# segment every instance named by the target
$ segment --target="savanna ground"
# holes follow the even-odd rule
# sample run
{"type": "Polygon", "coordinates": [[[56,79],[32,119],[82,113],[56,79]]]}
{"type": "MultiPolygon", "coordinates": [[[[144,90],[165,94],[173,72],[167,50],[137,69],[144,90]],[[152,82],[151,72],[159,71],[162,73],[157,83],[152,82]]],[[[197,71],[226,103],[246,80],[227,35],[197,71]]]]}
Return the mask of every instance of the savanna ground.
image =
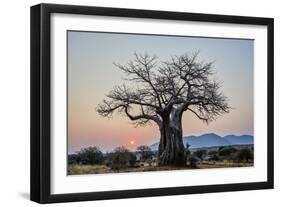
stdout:
{"type": "Polygon", "coordinates": [[[253,163],[238,163],[226,161],[202,161],[198,163],[197,162],[196,167],[186,166],[181,167],[175,166],[159,166],[158,167],[156,163],[151,164],[145,163],[146,162],[142,163],[136,167],[131,167],[122,169],[114,170],[107,166],[103,164],[104,165],[94,165],[86,164],[88,165],[76,164],[72,164],[68,165],[68,175],[72,175],[93,174],[114,173],[136,172],[160,171],[175,170],[201,169],[222,168],[244,167],[249,167],[253,166],[253,163]]]}
{"type": "Polygon", "coordinates": [[[189,150],[188,145],[185,150],[186,160],[185,164],[180,166],[170,165],[158,165],[157,152],[151,150],[149,146],[142,145],[137,148],[138,151],[132,152],[124,147],[116,147],[113,152],[103,153],[101,152],[98,147],[90,147],[81,149],[78,153],[68,155],[68,175],[94,174],[113,173],[136,172],[158,171],[169,170],[177,170],[200,169],[222,168],[245,167],[249,167],[253,166],[254,157],[254,153],[253,145],[242,145],[230,146],[216,147],[200,148],[189,150]]]}

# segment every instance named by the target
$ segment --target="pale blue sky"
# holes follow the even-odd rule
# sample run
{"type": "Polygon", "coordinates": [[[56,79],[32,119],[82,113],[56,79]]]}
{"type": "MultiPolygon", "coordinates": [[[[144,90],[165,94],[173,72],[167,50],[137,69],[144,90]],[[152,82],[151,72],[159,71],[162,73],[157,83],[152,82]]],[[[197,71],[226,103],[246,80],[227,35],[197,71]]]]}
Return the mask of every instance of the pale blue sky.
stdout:
{"type": "Polygon", "coordinates": [[[229,103],[233,108],[230,113],[207,125],[196,119],[196,117],[188,113],[183,116],[183,127],[184,135],[197,135],[212,132],[222,135],[233,134],[249,134],[253,135],[253,60],[254,40],[207,38],[184,37],[172,36],[143,35],[129,34],[84,32],[68,32],[68,79],[69,109],[68,113],[69,117],[69,147],[70,151],[74,151],[78,149],[82,146],[93,145],[97,145],[104,149],[109,150],[118,145],[127,145],[128,140],[133,140],[138,144],[149,144],[155,142],[159,136],[157,128],[153,126],[145,128],[134,128],[125,117],[116,115],[113,119],[101,118],[94,110],[96,106],[114,86],[121,83],[124,74],[113,65],[114,62],[125,64],[132,59],[134,52],[145,53],[159,57],[159,61],[163,61],[168,60],[171,55],[178,55],[200,51],[199,59],[204,61],[215,61],[213,69],[217,72],[216,77],[223,81],[222,88],[223,93],[229,98],[229,103]],[[106,128],[110,130],[100,130],[106,128]]]}

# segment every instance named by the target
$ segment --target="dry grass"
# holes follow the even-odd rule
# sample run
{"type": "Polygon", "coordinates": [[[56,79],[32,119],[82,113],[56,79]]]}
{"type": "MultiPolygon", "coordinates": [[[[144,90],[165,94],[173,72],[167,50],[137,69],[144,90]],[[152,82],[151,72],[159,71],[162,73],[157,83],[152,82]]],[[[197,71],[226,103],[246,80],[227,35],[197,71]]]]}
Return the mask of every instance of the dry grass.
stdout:
{"type": "Polygon", "coordinates": [[[68,175],[72,175],[87,174],[96,174],[107,173],[111,172],[111,169],[108,167],[104,165],[85,165],[73,164],[68,166],[68,175]]]}
{"type": "Polygon", "coordinates": [[[72,164],[68,166],[68,175],[74,175],[89,174],[93,174],[112,173],[133,172],[137,172],[154,171],[173,170],[190,169],[190,167],[186,166],[186,167],[166,166],[145,166],[130,168],[121,169],[117,170],[113,170],[108,167],[105,165],[86,165],[72,164]]]}
{"type": "Polygon", "coordinates": [[[196,168],[192,168],[188,166],[179,167],[175,166],[166,166],[148,165],[131,168],[121,169],[117,170],[113,170],[108,167],[105,165],[85,165],[73,164],[68,166],[68,175],[94,174],[112,173],[133,172],[141,172],[154,171],[175,170],[199,169],[223,168],[240,167],[249,167],[254,165],[251,163],[237,163],[222,161],[218,162],[208,161],[203,161],[199,163],[198,163],[196,168]]]}
{"type": "Polygon", "coordinates": [[[216,168],[224,168],[241,167],[249,167],[253,166],[253,163],[240,163],[225,161],[216,162],[212,161],[202,161],[204,162],[200,162],[197,166],[197,168],[201,169],[216,168]]]}

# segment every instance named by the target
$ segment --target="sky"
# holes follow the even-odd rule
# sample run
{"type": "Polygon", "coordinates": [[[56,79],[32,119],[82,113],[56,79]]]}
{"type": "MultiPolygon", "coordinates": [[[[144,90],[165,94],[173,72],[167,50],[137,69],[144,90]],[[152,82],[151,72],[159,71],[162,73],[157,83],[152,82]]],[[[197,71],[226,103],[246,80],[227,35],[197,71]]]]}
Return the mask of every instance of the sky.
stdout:
{"type": "Polygon", "coordinates": [[[231,112],[220,117],[207,125],[190,112],[184,112],[182,123],[184,136],[214,133],[223,136],[231,134],[240,135],[246,134],[253,135],[254,126],[253,107],[253,70],[254,40],[193,37],[188,37],[113,33],[91,32],[68,31],[68,41],[67,45],[68,59],[68,149],[68,153],[74,153],[83,147],[96,146],[105,152],[113,150],[116,146],[124,146],[132,150],[141,145],[149,145],[159,141],[159,128],[154,124],[144,127],[134,127],[126,116],[116,114],[110,119],[100,116],[95,110],[97,106],[115,86],[123,83],[122,78],[126,77],[124,73],[115,67],[113,63],[119,63],[123,65],[133,59],[134,52],[156,55],[159,61],[166,61],[172,56],[200,51],[198,59],[206,62],[215,61],[213,67],[216,72],[215,77],[222,82],[221,90],[229,100],[228,104],[232,107],[231,112]]]}

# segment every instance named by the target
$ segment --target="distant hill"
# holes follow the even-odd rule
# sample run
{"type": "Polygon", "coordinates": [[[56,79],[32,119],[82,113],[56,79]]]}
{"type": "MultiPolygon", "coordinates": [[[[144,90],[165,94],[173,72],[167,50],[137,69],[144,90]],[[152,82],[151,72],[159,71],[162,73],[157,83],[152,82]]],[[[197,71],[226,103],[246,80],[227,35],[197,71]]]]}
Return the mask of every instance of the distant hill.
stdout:
{"type": "MultiPolygon", "coordinates": [[[[204,134],[200,136],[187,136],[183,137],[183,142],[186,147],[187,142],[189,144],[191,149],[197,148],[208,147],[223,146],[236,145],[253,144],[253,136],[249,135],[243,135],[239,136],[233,135],[229,135],[222,137],[214,133],[210,133],[208,134],[204,134]]],[[[157,151],[158,149],[159,142],[158,142],[151,145],[150,146],[153,151],[157,151]]]]}
{"type": "Polygon", "coordinates": [[[237,135],[228,135],[224,137],[223,138],[233,144],[241,145],[244,144],[253,144],[253,136],[247,135],[235,136],[237,135]]]}

